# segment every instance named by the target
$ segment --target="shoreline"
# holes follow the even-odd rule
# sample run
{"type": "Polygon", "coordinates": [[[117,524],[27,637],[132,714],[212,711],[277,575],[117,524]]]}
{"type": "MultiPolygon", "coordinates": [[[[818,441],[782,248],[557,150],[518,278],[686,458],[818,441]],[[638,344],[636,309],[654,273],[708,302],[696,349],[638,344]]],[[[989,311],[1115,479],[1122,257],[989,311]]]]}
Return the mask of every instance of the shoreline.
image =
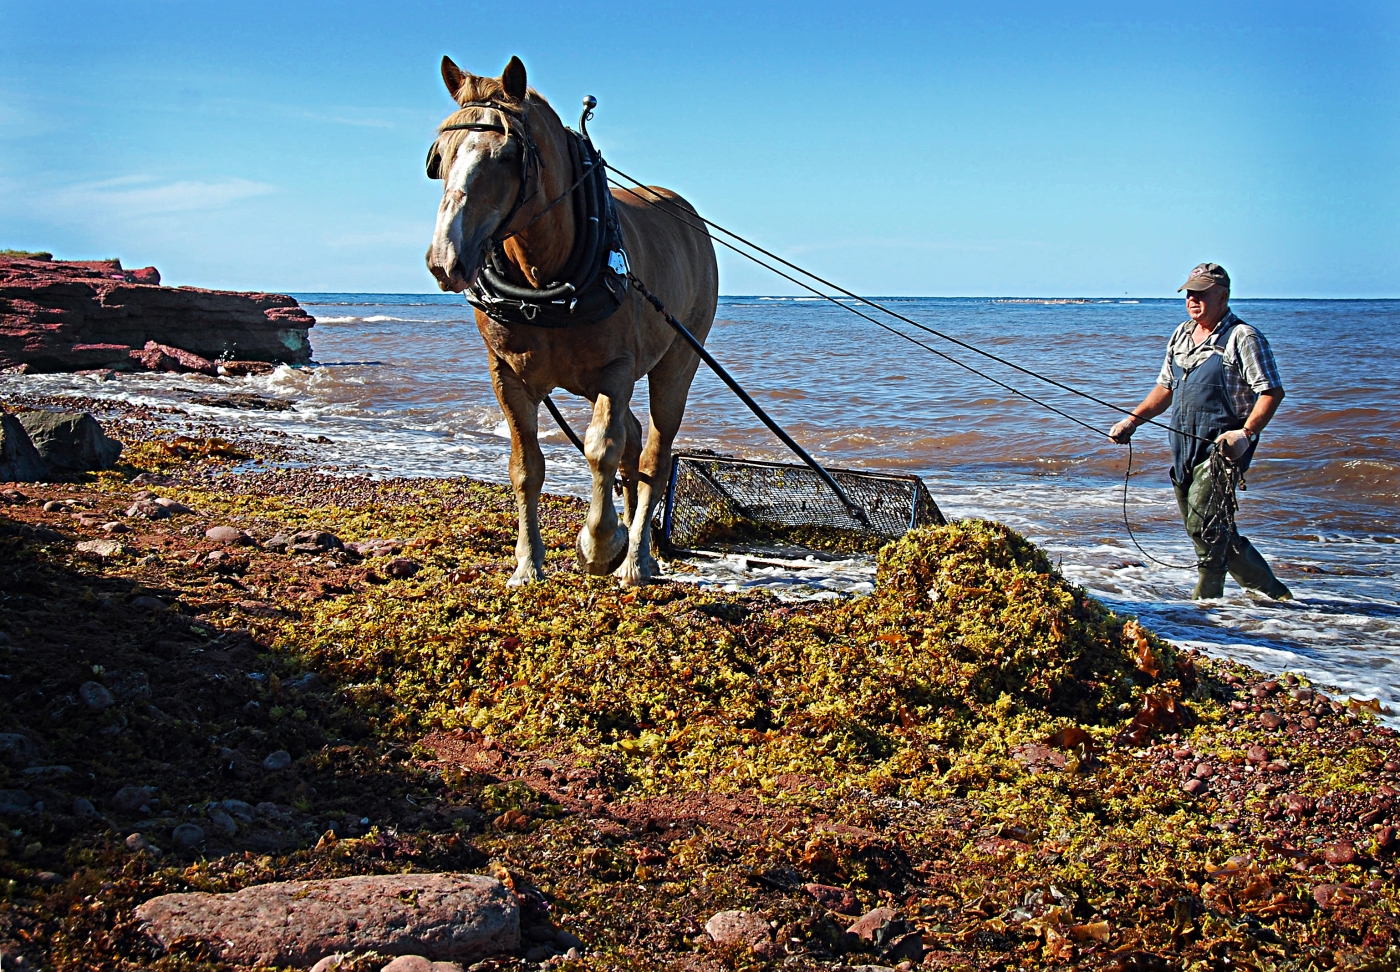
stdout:
{"type": "MultiPolygon", "coordinates": [[[[892,593],[891,578],[923,569],[919,544],[885,554],[886,583],[867,599],[790,605],[768,596],[662,583],[631,594],[571,568],[579,500],[547,495],[542,504],[551,580],[531,590],[507,591],[515,513],[507,488],[466,480],[374,480],[316,470],[312,444],[267,445],[206,425],[192,443],[174,444],[168,416],[149,410],[107,430],[128,441],[121,467],[74,484],[20,484],[2,514],[11,570],[0,615],[11,691],[0,730],[31,740],[0,786],[29,795],[28,811],[9,815],[0,875],[12,882],[0,929],[7,957],[43,942],[45,967],[143,968],[155,954],[130,919],[135,905],[163,891],[224,890],[293,877],[458,869],[505,874],[526,906],[526,953],[578,938],[585,953],[566,967],[711,969],[757,965],[828,969],[906,960],[844,932],[861,913],[890,906],[917,936],[925,965],[946,968],[1075,963],[1126,970],[1209,962],[1362,965],[1400,949],[1394,806],[1400,763],[1396,732],[1299,684],[1171,648],[1082,600],[1012,535],[930,534],[954,562],[975,540],[1036,595],[991,602],[972,579],[943,586],[969,599],[956,616],[892,593]],[[1016,616],[1041,634],[998,664],[1023,673],[986,698],[934,656],[954,651],[948,624],[962,624],[963,663],[982,673],[1012,633],[997,619],[1016,616]],[[701,929],[712,914],[736,908],[759,914],[774,932],[754,944],[715,944],[701,929]],[[1062,663],[1102,687],[1067,710],[1038,685],[1062,663]],[[1132,737],[1153,691],[1191,714],[1132,737]],[[210,802],[270,807],[220,834],[210,802]],[[276,535],[324,531],[360,553],[311,537],[306,552],[279,552],[276,535]],[[150,809],[117,807],[120,787],[155,786],[150,809]],[[96,708],[75,689],[97,680],[113,701],[96,708]],[[176,826],[196,824],[203,839],[183,849],[172,842],[176,826]],[[137,831],[166,853],[129,852],[124,841],[137,831]],[[194,512],[148,513],[156,495],[194,512]],[[851,898],[821,899],[806,886],[844,889],[851,898]],[[276,751],[291,757],[287,770],[261,768],[276,751]],[[257,461],[308,465],[256,473],[257,461]]],[[[193,968],[199,954],[183,951],[162,968],[193,968]]],[[[519,953],[481,968],[520,966],[519,953]]]]}

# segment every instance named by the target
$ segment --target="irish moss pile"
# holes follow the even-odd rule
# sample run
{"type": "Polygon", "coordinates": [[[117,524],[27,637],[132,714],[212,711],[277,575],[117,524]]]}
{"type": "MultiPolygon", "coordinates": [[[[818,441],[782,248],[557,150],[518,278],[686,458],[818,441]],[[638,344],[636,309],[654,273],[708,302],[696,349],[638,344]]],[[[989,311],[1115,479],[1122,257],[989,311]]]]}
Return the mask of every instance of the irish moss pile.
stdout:
{"type": "MultiPolygon", "coordinates": [[[[162,956],[132,923],[134,905],[167,890],[229,890],[265,880],[409,869],[487,869],[512,883],[526,908],[526,946],[536,968],[562,927],[586,942],[576,968],[829,968],[915,960],[936,968],[1395,968],[1400,943],[1393,808],[1400,762],[1395,735],[1295,679],[1281,681],[1179,651],[1070,585],[1034,546],[999,524],[971,521],[915,532],[881,550],[874,596],[804,606],[668,583],[628,592],[571,568],[578,504],[549,498],[543,513],[551,581],[508,590],[515,511],[506,489],[467,482],[373,482],[301,472],[226,472],[257,458],[247,444],[216,449],[144,447],[136,465],[77,486],[23,488],[6,509],[0,628],[10,638],[0,729],[32,740],[34,758],[0,766],[0,789],[23,791],[29,810],[5,817],[0,943],[54,969],[214,969],[198,946],[162,956]],[[760,948],[714,946],[700,931],[710,914],[733,907],[759,912],[774,930],[760,948]],[[864,941],[843,931],[876,905],[893,908],[915,939],[864,941]],[[318,530],[377,547],[274,552],[274,536],[318,530]],[[195,511],[151,522],[120,516],[143,488],[195,511]],[[227,799],[262,808],[233,833],[217,834],[209,806],[227,799]],[[106,538],[101,522],[130,524],[111,555],[79,554],[74,541],[106,538]],[[80,682],[101,681],[118,701],[100,712],[76,703],[80,682]],[[180,822],[200,822],[208,840],[184,852],[170,836],[180,822]],[[122,841],[137,829],[167,851],[160,860],[128,852],[122,841]],[[220,545],[203,536],[211,525],[237,526],[258,543],[220,545]],[[116,806],[120,786],[154,786],[150,808],[116,806]],[[293,765],[269,774],[260,761],[285,749],[293,765]],[[69,810],[88,799],[104,818],[69,810]],[[69,768],[32,774],[26,762],[69,768]]],[[[520,954],[484,966],[520,968],[520,954]]]]}

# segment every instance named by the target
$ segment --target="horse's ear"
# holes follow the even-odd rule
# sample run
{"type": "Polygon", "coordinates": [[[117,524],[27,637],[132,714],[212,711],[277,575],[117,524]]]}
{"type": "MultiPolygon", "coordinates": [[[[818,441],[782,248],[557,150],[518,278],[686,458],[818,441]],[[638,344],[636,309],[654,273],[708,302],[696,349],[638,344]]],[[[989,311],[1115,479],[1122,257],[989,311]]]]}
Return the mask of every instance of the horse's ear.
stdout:
{"type": "Polygon", "coordinates": [[[502,82],[505,93],[513,99],[519,101],[524,101],[527,90],[527,80],[525,67],[518,57],[513,55],[502,74],[502,82]]]}
{"type": "Polygon", "coordinates": [[[448,56],[444,55],[441,64],[441,73],[449,94],[455,99],[470,76],[456,65],[448,56]]]}

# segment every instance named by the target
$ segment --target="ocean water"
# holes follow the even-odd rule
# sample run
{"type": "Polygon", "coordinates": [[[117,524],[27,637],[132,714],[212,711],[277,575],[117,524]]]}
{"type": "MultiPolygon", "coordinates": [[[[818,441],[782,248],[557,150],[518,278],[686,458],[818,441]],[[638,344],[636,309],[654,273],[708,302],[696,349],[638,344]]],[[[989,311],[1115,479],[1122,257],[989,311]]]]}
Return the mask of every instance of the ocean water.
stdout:
{"type": "MultiPolygon", "coordinates": [[[[1224,599],[1190,602],[1194,572],[1159,566],[1134,548],[1122,524],[1126,450],[833,306],[813,298],[724,297],[707,345],[765,407],[820,460],[837,467],[918,473],[948,517],[986,516],[1008,523],[1042,545],[1070,577],[1115,609],[1138,615],[1166,638],[1275,672],[1296,671],[1338,690],[1400,711],[1400,420],[1389,404],[1400,301],[1237,301],[1234,310],[1268,335],[1288,391],[1281,411],[1265,435],[1240,502],[1239,524],[1298,597],[1290,603],[1267,602],[1228,584],[1224,599]]],[[[244,427],[333,440],[316,455],[342,469],[379,475],[507,477],[508,437],[486,373],[485,352],[468,307],[455,295],[299,294],[318,322],[311,335],[317,365],[246,379],[131,374],[108,381],[69,375],[0,375],[0,389],[104,397],[177,405],[192,415],[244,427]],[[216,388],[286,398],[295,405],[284,412],[242,411],[191,404],[216,388]]],[[[1185,313],[1177,300],[894,299],[886,302],[914,319],[1113,402],[1132,407],[1154,383],[1167,337],[1185,313]]],[[[1137,434],[1127,510],[1141,543],[1152,555],[1177,564],[1193,560],[1166,477],[1169,451],[1164,430],[1145,428],[1137,434]]],[[[782,446],[703,368],[696,380],[677,446],[787,461],[782,446]]],[[[687,579],[733,587],[769,587],[793,597],[869,590],[874,574],[866,562],[802,571],[730,560],[686,573],[687,579]]],[[[1113,412],[922,334],[935,347],[1102,429],[1116,421],[1113,412]]],[[[588,468],[543,414],[548,491],[584,493],[588,468]]],[[[587,425],[588,404],[560,392],[555,399],[578,430],[587,425]]],[[[646,384],[641,382],[632,407],[646,427],[646,384]]]]}

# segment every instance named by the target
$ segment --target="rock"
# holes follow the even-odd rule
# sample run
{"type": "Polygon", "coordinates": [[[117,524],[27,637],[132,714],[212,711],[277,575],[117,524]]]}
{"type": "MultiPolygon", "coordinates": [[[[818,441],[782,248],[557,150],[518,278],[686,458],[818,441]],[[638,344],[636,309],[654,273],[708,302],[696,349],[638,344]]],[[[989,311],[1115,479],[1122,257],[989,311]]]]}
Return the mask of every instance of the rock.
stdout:
{"type": "Polygon", "coordinates": [[[147,840],[143,834],[137,832],[129,835],[124,842],[127,849],[133,853],[143,853],[156,858],[163,856],[161,850],[147,840]]]}
{"type": "Polygon", "coordinates": [[[847,929],[848,933],[864,941],[873,941],[878,930],[896,919],[897,915],[893,909],[886,907],[881,907],[871,910],[847,929]]]}
{"type": "Polygon", "coordinates": [[[214,958],[230,964],[305,966],[337,952],[375,952],[388,955],[417,955],[440,961],[471,962],[491,954],[515,950],[519,944],[519,907],[515,894],[494,879],[478,875],[417,873],[274,883],[251,887],[233,894],[188,893],[164,895],[145,902],[136,911],[148,934],[167,947],[182,938],[206,942],[214,958]]]}
{"type": "Polygon", "coordinates": [[[1202,762],[1195,765],[1192,774],[1196,779],[1205,780],[1212,778],[1215,774],[1214,768],[1208,763],[1202,762]]]}
{"type": "Polygon", "coordinates": [[[220,376],[237,377],[243,377],[251,375],[264,375],[275,371],[275,366],[269,362],[259,361],[246,361],[224,360],[220,359],[215,362],[217,372],[220,376]]]}
{"type": "Polygon", "coordinates": [[[0,734],[0,759],[16,768],[22,768],[38,755],[38,748],[31,739],[20,733],[6,732],[0,734]]]}
{"type": "Polygon", "coordinates": [[[292,756],[285,750],[279,750],[270,754],[264,759],[262,764],[264,769],[270,772],[278,772],[286,769],[292,765],[292,756]]]}
{"type": "Polygon", "coordinates": [[[17,416],[0,412],[0,481],[15,482],[30,482],[41,481],[47,478],[47,468],[41,456],[31,441],[25,428],[17,416]]]}
{"type": "Polygon", "coordinates": [[[142,370],[178,373],[198,373],[212,376],[217,373],[216,366],[209,359],[170,345],[161,344],[153,340],[148,340],[140,350],[133,349],[128,352],[129,361],[142,370]]]}
{"type": "Polygon", "coordinates": [[[1389,853],[1396,845],[1396,828],[1393,826],[1385,826],[1376,832],[1375,838],[1377,851],[1384,853],[1389,853]]]}
{"type": "Polygon", "coordinates": [[[1312,889],[1312,894],[1314,899],[1320,908],[1327,909],[1332,903],[1338,889],[1336,885],[1330,884],[1319,884],[1312,889]]]}
{"type": "MultiPolygon", "coordinates": [[[[73,771],[70,766],[62,765],[45,765],[41,766],[33,766],[22,770],[23,775],[35,778],[49,780],[57,779],[70,775],[73,771]]],[[[35,809],[41,809],[37,804],[35,809]]]]}
{"type": "Polygon", "coordinates": [[[19,815],[31,813],[33,809],[33,801],[27,792],[21,790],[5,789],[0,791],[0,814],[11,815],[19,815]]]}
{"type": "Polygon", "coordinates": [[[78,693],[83,702],[91,709],[98,711],[102,711],[116,703],[115,697],[106,687],[96,681],[88,681],[79,686],[78,693]]]}
{"type": "Polygon", "coordinates": [[[108,469],[115,465],[122,451],[121,443],[105,434],[98,422],[89,413],[30,411],[17,414],[50,474],[61,475],[89,471],[108,469]]]}
{"type": "Polygon", "coordinates": [[[289,552],[315,554],[342,549],[343,545],[339,538],[327,532],[310,530],[296,533],[292,535],[286,548],[289,552]]]}
{"type": "Polygon", "coordinates": [[[211,824],[220,835],[226,837],[234,837],[238,831],[238,825],[231,815],[219,809],[209,810],[206,815],[211,824]]]}
{"type": "Polygon", "coordinates": [[[848,889],[815,883],[804,884],[803,889],[814,898],[822,908],[842,914],[854,914],[860,907],[859,901],[856,895],[848,889]]]}
{"type": "Polygon", "coordinates": [[[573,950],[581,952],[586,946],[581,938],[565,929],[558,929],[555,934],[555,940],[557,945],[564,950],[573,950]]]}
{"type": "Polygon", "coordinates": [[[310,972],[335,972],[350,956],[344,953],[333,953],[333,954],[325,956],[316,962],[311,968],[310,972]]]}
{"type": "Polygon", "coordinates": [[[327,685],[324,679],[318,674],[314,672],[308,672],[284,683],[284,687],[301,692],[316,692],[325,690],[327,685]]]}
{"type": "Polygon", "coordinates": [[[267,550],[280,553],[285,552],[289,549],[293,541],[290,535],[279,533],[263,542],[262,546],[267,550]]]}
{"type": "Polygon", "coordinates": [[[1183,790],[1188,793],[1194,795],[1199,795],[1207,789],[1207,785],[1205,781],[1199,778],[1191,778],[1183,784],[1183,790]]]}
{"type": "Polygon", "coordinates": [[[123,545],[120,541],[108,539],[96,539],[98,540],[82,541],[76,544],[75,549],[78,553],[91,555],[105,559],[131,553],[130,549],[123,545]]]}
{"type": "MultiPolygon", "coordinates": [[[[383,967],[380,972],[437,972],[434,968],[435,963],[421,955],[401,955],[383,967]]],[[[453,965],[451,963],[436,963],[445,966],[453,965]]]]}
{"type": "Polygon", "coordinates": [[[1356,863],[1359,856],[1353,844],[1346,841],[1338,841],[1323,848],[1320,854],[1326,862],[1334,866],[1343,866],[1356,863]]]}
{"type": "Polygon", "coordinates": [[[113,534],[117,534],[130,532],[130,528],[125,524],[118,521],[111,521],[100,524],[100,528],[105,532],[113,534]]]}
{"type": "Polygon", "coordinates": [[[731,910],[718,912],[706,922],[705,931],[715,943],[723,945],[745,944],[750,946],[770,939],[770,927],[767,921],[754,913],[743,910],[731,910]]]}
{"type": "Polygon", "coordinates": [[[909,962],[921,963],[924,953],[924,947],[921,933],[914,931],[905,934],[893,940],[881,954],[883,960],[894,962],[909,962]]]}
{"type": "Polygon", "coordinates": [[[149,813],[151,807],[157,805],[156,788],[152,786],[124,786],[115,793],[111,801],[111,806],[115,811],[128,814],[141,813],[149,813]]]}
{"type": "Polygon", "coordinates": [[[1300,818],[1313,813],[1315,808],[1315,801],[1311,798],[1302,794],[1290,793],[1282,796],[1282,802],[1286,813],[1296,818],[1300,818]]]}
{"type": "Polygon", "coordinates": [[[99,817],[100,815],[91,801],[82,797],[75,797],[72,803],[72,814],[77,817],[84,818],[99,817]]]}
{"type": "Polygon", "coordinates": [[[128,508],[124,515],[129,518],[139,518],[155,520],[169,518],[172,514],[167,508],[149,499],[139,499],[128,508]]]}
{"type": "Polygon", "coordinates": [[[172,841],[177,848],[183,850],[189,850],[204,842],[205,836],[204,830],[196,824],[186,823],[175,827],[172,833],[172,841]]]}
{"type": "Polygon", "coordinates": [[[196,511],[177,501],[166,497],[157,497],[152,500],[156,505],[162,507],[171,515],[193,515],[196,511]]]}
{"type": "Polygon", "coordinates": [[[404,545],[402,541],[386,539],[373,539],[365,541],[351,542],[345,544],[346,548],[362,557],[394,556],[401,552],[404,545]]]}
{"type": "Polygon", "coordinates": [[[418,573],[421,568],[416,562],[406,558],[396,558],[383,567],[384,572],[391,577],[398,579],[407,579],[418,573]]]}
{"type": "Polygon", "coordinates": [[[166,602],[158,598],[147,595],[143,595],[133,598],[128,602],[131,606],[145,610],[156,611],[162,611],[166,610],[168,606],[166,602]]]}
{"type": "Polygon", "coordinates": [[[1247,762],[1254,764],[1264,763],[1269,761],[1269,754],[1262,746],[1254,745],[1250,745],[1246,752],[1246,758],[1247,762]]]}
{"type": "Polygon", "coordinates": [[[110,684],[109,689],[121,703],[129,703],[149,700],[151,694],[148,675],[144,672],[140,671],[131,671],[118,674],[114,673],[108,675],[110,684]]]}
{"type": "Polygon", "coordinates": [[[1276,729],[1282,726],[1285,720],[1282,716],[1275,712],[1267,710],[1259,714],[1259,723],[1266,729],[1276,729]]]}
{"type": "Polygon", "coordinates": [[[145,367],[148,356],[158,363],[172,361],[183,371],[199,360],[214,374],[213,358],[228,357],[248,361],[304,363],[311,359],[308,332],[315,322],[293,298],[282,295],[161,287],[155,268],[126,272],[117,261],[72,262],[0,257],[0,369],[25,365],[34,372],[53,372],[103,368],[130,370],[145,367]]]}
{"type": "Polygon", "coordinates": [[[255,811],[252,806],[243,801],[231,799],[220,801],[219,806],[220,810],[245,823],[252,823],[255,811]]]}
{"type": "Polygon", "coordinates": [[[221,544],[245,545],[252,542],[252,538],[243,531],[235,527],[226,525],[212,527],[206,531],[205,536],[210,541],[221,544]]]}

